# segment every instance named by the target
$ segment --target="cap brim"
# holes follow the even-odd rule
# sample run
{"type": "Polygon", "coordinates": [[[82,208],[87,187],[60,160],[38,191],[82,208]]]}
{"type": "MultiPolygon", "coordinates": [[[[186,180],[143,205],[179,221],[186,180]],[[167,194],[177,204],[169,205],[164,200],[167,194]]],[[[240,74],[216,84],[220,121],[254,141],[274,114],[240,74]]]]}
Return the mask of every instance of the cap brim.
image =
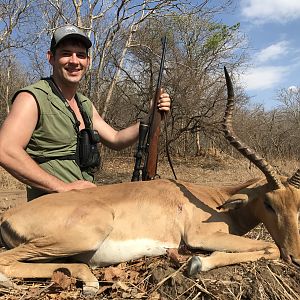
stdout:
{"type": "Polygon", "coordinates": [[[59,43],[65,40],[71,39],[75,39],[79,40],[88,48],[90,48],[92,46],[92,42],[86,37],[76,33],[72,33],[70,34],[69,34],[61,39],[58,43],[59,43]]]}
{"type": "Polygon", "coordinates": [[[71,33],[73,34],[68,34],[68,35],[62,38],[58,41],[57,42],[55,46],[55,48],[63,41],[70,39],[75,39],[81,41],[86,47],[88,50],[92,45],[92,44],[90,40],[88,38],[76,33],[71,33]]]}

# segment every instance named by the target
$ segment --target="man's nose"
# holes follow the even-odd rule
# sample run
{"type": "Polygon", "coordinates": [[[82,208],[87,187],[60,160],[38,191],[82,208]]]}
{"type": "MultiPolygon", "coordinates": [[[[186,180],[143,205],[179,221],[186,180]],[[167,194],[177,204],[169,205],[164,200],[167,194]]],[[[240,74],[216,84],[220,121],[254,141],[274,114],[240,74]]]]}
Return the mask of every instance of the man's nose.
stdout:
{"type": "Polygon", "coordinates": [[[76,64],[78,63],[78,58],[76,53],[72,53],[72,54],[70,58],[70,62],[76,64]]]}

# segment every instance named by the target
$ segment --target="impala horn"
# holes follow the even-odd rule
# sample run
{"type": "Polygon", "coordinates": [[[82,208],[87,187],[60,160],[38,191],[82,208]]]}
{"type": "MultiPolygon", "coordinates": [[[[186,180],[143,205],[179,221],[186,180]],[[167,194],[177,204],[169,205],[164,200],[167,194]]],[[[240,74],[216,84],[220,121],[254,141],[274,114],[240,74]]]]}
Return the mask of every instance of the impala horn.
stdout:
{"type": "Polygon", "coordinates": [[[298,189],[300,188],[300,169],[298,169],[294,175],[290,178],[288,179],[288,183],[298,189]]]}
{"type": "MultiPolygon", "coordinates": [[[[234,95],[233,86],[229,75],[225,66],[224,68],[228,97],[226,106],[225,115],[223,121],[223,130],[226,138],[234,148],[238,151],[264,173],[268,182],[272,185],[273,189],[279,189],[284,187],[278,176],[276,172],[270,164],[264,159],[257,154],[251,149],[237,138],[234,136],[234,132],[232,126],[232,115],[234,107],[234,95]]],[[[298,174],[298,186],[300,183],[300,174],[298,174]]]]}

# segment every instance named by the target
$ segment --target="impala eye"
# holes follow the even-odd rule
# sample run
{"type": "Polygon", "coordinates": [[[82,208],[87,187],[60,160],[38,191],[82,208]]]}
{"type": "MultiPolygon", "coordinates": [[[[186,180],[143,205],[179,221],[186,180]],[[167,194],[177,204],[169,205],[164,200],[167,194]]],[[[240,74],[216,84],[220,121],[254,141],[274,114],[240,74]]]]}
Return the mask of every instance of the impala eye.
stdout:
{"type": "Polygon", "coordinates": [[[271,212],[275,212],[275,211],[269,202],[270,201],[265,200],[264,203],[265,206],[267,210],[269,210],[271,212]]]}

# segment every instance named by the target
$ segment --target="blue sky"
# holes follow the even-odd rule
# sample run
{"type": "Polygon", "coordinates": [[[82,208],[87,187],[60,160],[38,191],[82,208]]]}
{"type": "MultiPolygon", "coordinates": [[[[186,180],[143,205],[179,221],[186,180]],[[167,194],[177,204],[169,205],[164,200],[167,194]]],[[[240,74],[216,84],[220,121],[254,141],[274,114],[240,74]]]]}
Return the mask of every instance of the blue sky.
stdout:
{"type": "Polygon", "coordinates": [[[251,103],[262,103],[268,110],[281,104],[276,100],[279,89],[286,88],[295,89],[300,86],[300,0],[240,0],[234,13],[225,17],[224,22],[241,22],[240,31],[246,34],[250,50],[250,67],[242,74],[240,74],[240,81],[251,98],[251,103]]]}

